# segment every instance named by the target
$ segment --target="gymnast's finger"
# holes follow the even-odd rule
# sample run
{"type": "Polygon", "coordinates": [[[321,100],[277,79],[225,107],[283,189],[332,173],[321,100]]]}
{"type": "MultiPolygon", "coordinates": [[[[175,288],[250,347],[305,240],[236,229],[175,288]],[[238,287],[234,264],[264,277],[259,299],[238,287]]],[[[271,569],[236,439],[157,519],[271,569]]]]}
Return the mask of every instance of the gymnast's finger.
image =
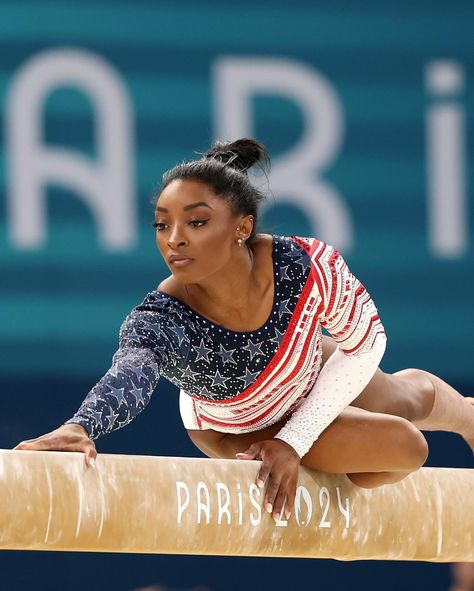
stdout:
{"type": "Polygon", "coordinates": [[[39,437],[41,438],[36,438],[22,441],[12,449],[17,450],[36,450],[41,451],[41,450],[45,451],[51,448],[50,447],[43,437],[39,437]]]}
{"type": "Polygon", "coordinates": [[[280,480],[276,478],[273,474],[268,481],[266,493],[264,502],[264,506],[265,510],[269,513],[273,513],[275,500],[277,496],[278,492],[280,488],[280,480]]]}
{"type": "Polygon", "coordinates": [[[97,453],[95,446],[91,440],[91,445],[86,448],[85,453],[85,461],[87,466],[90,467],[95,468],[96,466],[96,459],[98,454],[97,453]]]}
{"type": "Polygon", "coordinates": [[[283,511],[285,508],[285,500],[287,497],[287,487],[281,482],[279,488],[273,504],[273,509],[272,516],[277,522],[281,518],[283,511]]]}
{"type": "Polygon", "coordinates": [[[30,450],[35,451],[57,451],[68,450],[72,443],[67,439],[61,436],[56,435],[54,431],[34,439],[24,441],[18,445],[16,449],[30,450]]]}
{"type": "Polygon", "coordinates": [[[239,459],[252,459],[250,460],[258,459],[260,458],[261,448],[261,444],[257,443],[253,443],[246,451],[235,454],[236,458],[239,459]]]}
{"type": "Polygon", "coordinates": [[[260,488],[264,488],[265,484],[271,473],[272,465],[269,461],[264,460],[260,466],[256,479],[256,485],[260,488]]]}

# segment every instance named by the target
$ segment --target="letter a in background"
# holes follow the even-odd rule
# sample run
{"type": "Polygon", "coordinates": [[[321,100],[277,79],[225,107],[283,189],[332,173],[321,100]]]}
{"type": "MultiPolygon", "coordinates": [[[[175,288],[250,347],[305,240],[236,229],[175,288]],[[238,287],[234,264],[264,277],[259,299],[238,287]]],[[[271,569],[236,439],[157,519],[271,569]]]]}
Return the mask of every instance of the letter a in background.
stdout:
{"type": "Polygon", "coordinates": [[[97,221],[99,239],[105,249],[114,251],[129,249],[136,239],[136,218],[132,166],[132,114],[126,88],[110,65],[96,55],[82,50],[54,49],[37,55],[23,66],[13,81],[6,107],[9,185],[8,190],[8,203],[10,222],[10,239],[15,248],[36,249],[44,243],[47,233],[45,190],[49,183],[69,188],[85,201],[97,221]],[[68,148],[49,147],[41,143],[45,101],[52,92],[63,86],[72,86],[85,94],[93,105],[98,157],[95,161],[68,148]]]}
{"type": "Polygon", "coordinates": [[[272,168],[272,190],[278,198],[290,198],[292,204],[300,207],[311,222],[314,229],[314,235],[346,251],[352,248],[354,243],[352,219],[348,208],[337,189],[319,175],[332,161],[339,151],[343,134],[343,112],[337,95],[328,79],[313,69],[295,61],[283,59],[237,58],[222,58],[214,64],[214,73],[216,116],[216,136],[225,140],[233,140],[240,137],[253,136],[253,120],[251,115],[252,97],[257,94],[271,94],[292,100],[301,110],[305,118],[304,133],[299,143],[275,162],[272,168]]]}

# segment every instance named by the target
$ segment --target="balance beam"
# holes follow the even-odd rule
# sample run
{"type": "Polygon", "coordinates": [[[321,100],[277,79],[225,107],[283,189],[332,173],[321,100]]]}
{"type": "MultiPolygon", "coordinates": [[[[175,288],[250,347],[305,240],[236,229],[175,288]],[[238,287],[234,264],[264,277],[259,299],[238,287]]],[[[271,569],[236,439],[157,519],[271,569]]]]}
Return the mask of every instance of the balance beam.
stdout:
{"type": "Polygon", "coordinates": [[[276,523],[262,508],[263,492],[254,485],[259,462],[230,460],[112,455],[99,454],[95,468],[86,468],[83,455],[78,453],[17,451],[0,451],[0,549],[245,556],[331,558],[341,560],[414,560],[439,562],[474,561],[474,470],[424,468],[398,483],[370,490],[357,488],[343,475],[330,475],[301,468],[295,510],[289,520],[276,523]]]}

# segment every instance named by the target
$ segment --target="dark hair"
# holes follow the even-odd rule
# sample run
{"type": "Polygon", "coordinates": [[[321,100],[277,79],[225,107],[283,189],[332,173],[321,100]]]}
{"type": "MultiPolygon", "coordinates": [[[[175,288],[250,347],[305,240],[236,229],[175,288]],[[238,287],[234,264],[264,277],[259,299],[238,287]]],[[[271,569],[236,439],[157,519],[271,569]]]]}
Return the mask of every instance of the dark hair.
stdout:
{"type": "Polygon", "coordinates": [[[176,179],[189,179],[198,180],[210,186],[215,194],[227,200],[231,207],[234,214],[252,215],[254,219],[254,226],[249,241],[255,236],[258,217],[259,203],[265,199],[265,195],[251,184],[248,174],[249,169],[258,162],[265,174],[270,170],[270,158],[268,152],[264,146],[254,139],[243,138],[232,142],[226,142],[216,141],[210,150],[197,160],[182,162],[164,173],[162,185],[156,198],[155,203],[166,186],[176,179]]]}

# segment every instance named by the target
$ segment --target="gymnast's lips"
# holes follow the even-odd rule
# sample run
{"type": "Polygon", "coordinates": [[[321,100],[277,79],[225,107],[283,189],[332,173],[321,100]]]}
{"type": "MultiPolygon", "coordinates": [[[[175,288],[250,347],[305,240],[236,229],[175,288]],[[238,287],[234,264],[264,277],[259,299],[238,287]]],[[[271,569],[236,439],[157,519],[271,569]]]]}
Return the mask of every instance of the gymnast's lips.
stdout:
{"type": "Polygon", "coordinates": [[[191,263],[193,260],[192,258],[185,255],[171,255],[168,259],[169,263],[176,267],[182,267],[187,265],[191,263]]]}

